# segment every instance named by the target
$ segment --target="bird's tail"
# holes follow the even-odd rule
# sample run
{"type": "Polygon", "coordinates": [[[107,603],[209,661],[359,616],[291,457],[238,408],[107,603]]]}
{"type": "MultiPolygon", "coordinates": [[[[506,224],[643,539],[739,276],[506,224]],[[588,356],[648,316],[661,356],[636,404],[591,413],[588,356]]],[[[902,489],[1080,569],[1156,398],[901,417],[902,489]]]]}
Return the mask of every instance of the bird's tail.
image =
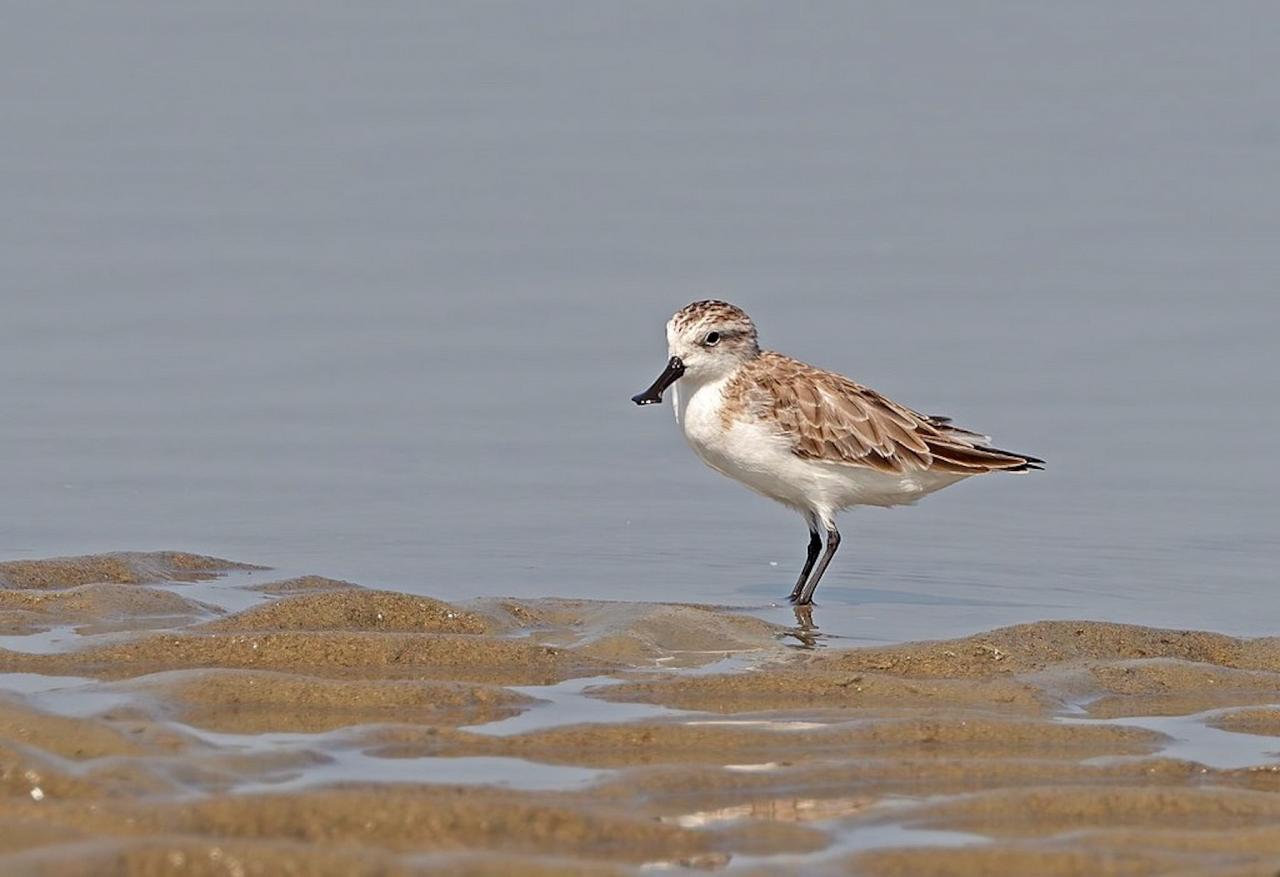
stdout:
{"type": "Polygon", "coordinates": [[[931,416],[928,422],[952,442],[929,445],[933,455],[958,467],[1019,473],[1045,469],[1045,460],[1025,454],[1000,449],[990,446],[990,437],[954,425],[949,417],[931,416]]]}

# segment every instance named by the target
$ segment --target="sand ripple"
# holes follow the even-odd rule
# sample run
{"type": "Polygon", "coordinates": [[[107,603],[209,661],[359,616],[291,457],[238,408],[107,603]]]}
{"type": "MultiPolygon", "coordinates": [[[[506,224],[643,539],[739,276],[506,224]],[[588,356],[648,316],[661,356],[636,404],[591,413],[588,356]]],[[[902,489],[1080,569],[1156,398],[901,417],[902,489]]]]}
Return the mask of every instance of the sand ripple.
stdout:
{"type": "Polygon", "coordinates": [[[490,600],[461,605],[314,576],[274,581],[260,568],[177,551],[0,563],[0,867],[4,874],[630,874],[639,867],[877,875],[1275,873],[1280,850],[1280,641],[1079,621],[1046,621],[948,641],[846,650],[793,648],[798,634],[744,614],[710,607],[560,600],[490,600]]]}

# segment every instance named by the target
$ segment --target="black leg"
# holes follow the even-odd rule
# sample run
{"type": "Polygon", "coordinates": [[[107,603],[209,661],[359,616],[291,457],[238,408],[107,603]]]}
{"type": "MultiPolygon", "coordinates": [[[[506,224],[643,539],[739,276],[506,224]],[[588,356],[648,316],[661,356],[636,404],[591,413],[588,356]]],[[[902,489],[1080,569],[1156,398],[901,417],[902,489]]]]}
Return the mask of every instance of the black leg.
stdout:
{"type": "Polygon", "coordinates": [[[793,604],[800,598],[805,584],[822,548],[822,541],[815,518],[809,518],[810,538],[807,550],[807,558],[796,584],[788,599],[793,604]]]}
{"type": "Polygon", "coordinates": [[[817,587],[840,544],[841,538],[837,528],[833,523],[828,525],[826,551],[812,576],[800,594],[797,605],[809,605],[812,601],[813,594],[817,587]]]}

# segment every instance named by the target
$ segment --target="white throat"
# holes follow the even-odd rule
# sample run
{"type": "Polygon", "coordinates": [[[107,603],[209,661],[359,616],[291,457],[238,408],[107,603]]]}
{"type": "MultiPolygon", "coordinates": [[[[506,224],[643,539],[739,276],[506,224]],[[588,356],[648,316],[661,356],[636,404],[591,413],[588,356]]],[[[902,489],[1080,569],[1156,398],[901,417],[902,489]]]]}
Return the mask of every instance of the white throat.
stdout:
{"type": "Polygon", "coordinates": [[[699,391],[722,382],[715,380],[706,380],[698,381],[686,376],[676,381],[671,388],[674,417],[679,425],[686,426],[689,406],[699,391]]]}
{"type": "Polygon", "coordinates": [[[722,391],[733,375],[705,376],[699,380],[685,376],[672,385],[672,400],[675,419],[687,438],[696,445],[700,439],[704,441],[710,438],[707,432],[721,429],[719,414],[723,399],[722,391]]]}

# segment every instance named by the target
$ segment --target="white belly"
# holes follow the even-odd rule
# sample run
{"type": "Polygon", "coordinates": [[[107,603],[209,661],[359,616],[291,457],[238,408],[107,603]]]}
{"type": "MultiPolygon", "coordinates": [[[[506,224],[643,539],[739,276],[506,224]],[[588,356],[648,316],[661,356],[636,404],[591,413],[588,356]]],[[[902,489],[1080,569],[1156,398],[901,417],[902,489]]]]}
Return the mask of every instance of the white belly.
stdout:
{"type": "Polygon", "coordinates": [[[690,446],[707,465],[757,492],[805,513],[810,510],[826,520],[837,511],[856,505],[889,506],[910,503],[963,477],[927,471],[897,475],[857,466],[806,459],[793,454],[791,440],[764,421],[748,417],[735,419],[726,427],[722,413],[722,382],[687,388],[676,385],[673,399],[677,419],[690,446]]]}

